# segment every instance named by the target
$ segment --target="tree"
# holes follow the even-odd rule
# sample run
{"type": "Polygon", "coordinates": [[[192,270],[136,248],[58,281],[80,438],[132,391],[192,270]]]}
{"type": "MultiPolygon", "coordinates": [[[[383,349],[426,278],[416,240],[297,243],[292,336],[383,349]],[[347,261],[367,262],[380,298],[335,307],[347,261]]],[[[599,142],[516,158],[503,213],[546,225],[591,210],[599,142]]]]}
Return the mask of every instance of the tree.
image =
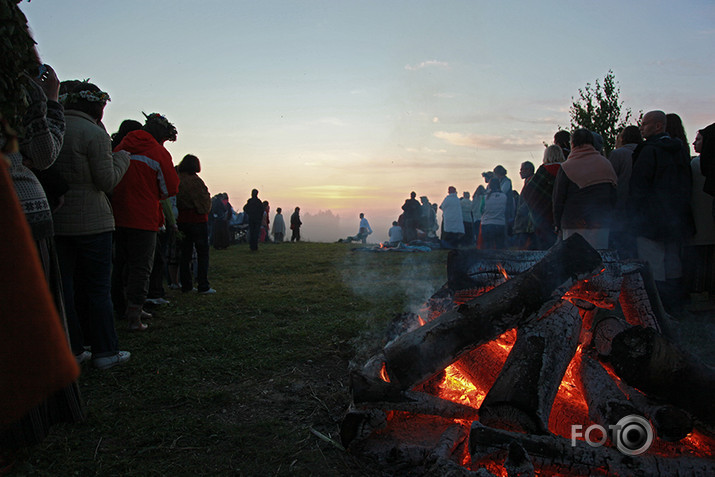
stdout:
{"type": "Polygon", "coordinates": [[[584,89],[579,89],[579,100],[572,98],[573,102],[569,110],[571,118],[571,129],[585,128],[600,134],[604,140],[604,152],[607,156],[614,148],[617,134],[626,126],[632,115],[630,108],[623,109],[623,103],[619,101],[620,90],[617,85],[613,71],[609,70],[603,80],[602,85],[597,79],[594,87],[588,82],[584,89]]]}

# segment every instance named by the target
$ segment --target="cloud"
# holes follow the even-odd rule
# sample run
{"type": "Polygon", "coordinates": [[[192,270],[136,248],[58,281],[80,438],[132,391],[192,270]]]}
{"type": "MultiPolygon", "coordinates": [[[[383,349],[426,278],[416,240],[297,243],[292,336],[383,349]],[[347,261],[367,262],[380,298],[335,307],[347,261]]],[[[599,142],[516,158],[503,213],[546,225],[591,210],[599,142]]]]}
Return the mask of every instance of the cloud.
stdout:
{"type": "Polygon", "coordinates": [[[435,60],[427,60],[415,65],[405,65],[405,69],[409,71],[414,71],[430,67],[434,67],[449,68],[449,63],[441,61],[435,60]]]}
{"type": "Polygon", "coordinates": [[[527,151],[537,149],[541,143],[539,139],[524,137],[517,138],[513,137],[473,134],[465,134],[456,132],[438,131],[433,135],[453,145],[478,149],[507,150],[527,151]]]}

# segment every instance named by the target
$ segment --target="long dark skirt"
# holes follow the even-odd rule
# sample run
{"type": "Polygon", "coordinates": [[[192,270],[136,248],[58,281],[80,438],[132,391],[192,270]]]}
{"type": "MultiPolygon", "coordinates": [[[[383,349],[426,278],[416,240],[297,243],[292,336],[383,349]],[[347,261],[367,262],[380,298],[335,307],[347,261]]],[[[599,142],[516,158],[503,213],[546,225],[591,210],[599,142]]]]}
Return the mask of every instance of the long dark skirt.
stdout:
{"type": "Polygon", "coordinates": [[[228,222],[223,219],[214,219],[212,226],[212,245],[217,249],[224,249],[228,248],[230,241],[230,236],[228,222]]]}
{"type": "MultiPolygon", "coordinates": [[[[21,419],[0,432],[0,450],[13,450],[34,445],[42,441],[48,433],[51,426],[57,423],[69,423],[80,422],[85,418],[78,384],[74,382],[52,395],[36,407],[31,410],[21,419]]],[[[45,275],[66,334],[67,330],[60,273],[53,238],[36,242],[45,275]]]]}

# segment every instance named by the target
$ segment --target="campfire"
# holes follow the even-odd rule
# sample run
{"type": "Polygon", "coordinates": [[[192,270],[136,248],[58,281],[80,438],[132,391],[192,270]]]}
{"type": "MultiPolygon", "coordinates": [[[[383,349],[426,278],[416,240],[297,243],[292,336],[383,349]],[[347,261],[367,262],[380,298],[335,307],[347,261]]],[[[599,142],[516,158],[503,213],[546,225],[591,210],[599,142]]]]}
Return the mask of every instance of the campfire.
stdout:
{"type": "Polygon", "coordinates": [[[614,251],[596,252],[578,234],[544,252],[467,250],[449,252],[447,284],[427,301],[419,314],[402,314],[391,324],[389,342],[363,365],[351,371],[352,404],[341,425],[342,444],[351,452],[372,457],[395,472],[437,475],[683,475],[715,475],[715,405],[715,372],[673,344],[673,324],[663,309],[647,265],[637,261],[620,261],[614,251]]]}

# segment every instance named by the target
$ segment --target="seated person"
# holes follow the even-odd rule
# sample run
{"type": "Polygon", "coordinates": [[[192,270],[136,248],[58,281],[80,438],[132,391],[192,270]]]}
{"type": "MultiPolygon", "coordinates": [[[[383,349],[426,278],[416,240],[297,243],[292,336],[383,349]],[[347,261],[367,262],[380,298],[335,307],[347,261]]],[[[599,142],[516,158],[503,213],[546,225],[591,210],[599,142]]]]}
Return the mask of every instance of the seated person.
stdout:
{"type": "Polygon", "coordinates": [[[391,245],[395,245],[403,240],[403,233],[402,229],[397,221],[393,221],[392,226],[388,232],[388,243],[391,245]]]}

